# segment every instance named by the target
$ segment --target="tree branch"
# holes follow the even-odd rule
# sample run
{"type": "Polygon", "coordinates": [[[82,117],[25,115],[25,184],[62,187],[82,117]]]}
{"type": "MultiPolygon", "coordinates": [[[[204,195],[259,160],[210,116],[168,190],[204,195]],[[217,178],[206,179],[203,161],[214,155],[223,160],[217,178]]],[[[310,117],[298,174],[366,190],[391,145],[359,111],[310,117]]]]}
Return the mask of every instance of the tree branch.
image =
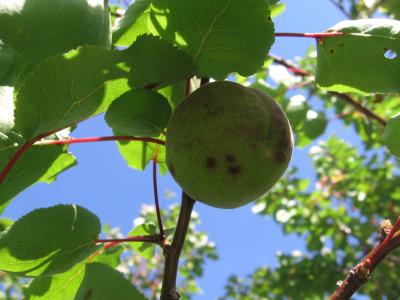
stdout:
{"type": "Polygon", "coordinates": [[[182,197],[180,213],[178,219],[177,225],[172,243],[171,245],[164,250],[165,262],[162,290],[161,291],[161,300],[179,300],[180,296],[176,288],[176,283],[179,259],[184,243],[192,212],[195,200],[190,197],[186,193],[182,192],[182,197]]]}
{"type": "MultiPolygon", "coordinates": [[[[345,300],[350,299],[353,294],[364,284],[369,280],[372,273],[379,263],[394,250],[400,247],[400,216],[385,239],[376,245],[357,266],[352,269],[344,280],[340,284],[336,291],[330,296],[329,300],[345,300]]],[[[385,230],[382,228],[381,233],[385,230]]]]}

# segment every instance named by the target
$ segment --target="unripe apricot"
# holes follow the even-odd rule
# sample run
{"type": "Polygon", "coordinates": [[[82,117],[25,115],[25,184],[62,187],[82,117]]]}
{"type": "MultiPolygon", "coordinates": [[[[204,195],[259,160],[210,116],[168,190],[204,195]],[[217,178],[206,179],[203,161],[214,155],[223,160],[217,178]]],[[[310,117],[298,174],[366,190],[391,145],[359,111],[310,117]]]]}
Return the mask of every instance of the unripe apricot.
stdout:
{"type": "Polygon", "coordinates": [[[293,145],[292,132],[287,118],[283,111],[272,97],[257,89],[245,87],[236,83],[225,81],[220,81],[204,85],[185,98],[173,113],[167,128],[167,139],[166,144],[168,168],[175,179],[187,194],[199,201],[212,206],[222,208],[236,208],[252,201],[263,195],[275,184],[285,171],[291,158],[293,145]]]}

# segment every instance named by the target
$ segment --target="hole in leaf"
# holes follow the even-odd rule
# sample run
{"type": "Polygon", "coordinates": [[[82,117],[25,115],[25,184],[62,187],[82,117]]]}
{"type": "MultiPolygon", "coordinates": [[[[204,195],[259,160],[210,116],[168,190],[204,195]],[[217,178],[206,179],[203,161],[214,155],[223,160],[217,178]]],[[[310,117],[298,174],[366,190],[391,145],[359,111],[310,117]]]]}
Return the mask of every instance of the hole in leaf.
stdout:
{"type": "Polygon", "coordinates": [[[397,53],[393,50],[389,49],[385,49],[384,57],[387,59],[392,60],[396,58],[397,58],[397,53]]]}

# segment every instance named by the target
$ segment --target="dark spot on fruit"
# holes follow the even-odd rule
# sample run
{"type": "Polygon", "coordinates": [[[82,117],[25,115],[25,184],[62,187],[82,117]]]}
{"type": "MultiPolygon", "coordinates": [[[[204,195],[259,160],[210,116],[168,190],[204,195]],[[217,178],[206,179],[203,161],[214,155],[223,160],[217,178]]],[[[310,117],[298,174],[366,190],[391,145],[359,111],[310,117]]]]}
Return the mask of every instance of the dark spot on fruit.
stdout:
{"type": "Polygon", "coordinates": [[[280,164],[285,162],[285,152],[281,149],[277,149],[279,150],[275,151],[274,156],[274,160],[278,163],[280,164]]]}
{"type": "Polygon", "coordinates": [[[206,162],[207,167],[211,169],[215,168],[216,167],[216,163],[215,159],[211,157],[207,157],[206,162]]]}
{"type": "Polygon", "coordinates": [[[237,175],[241,173],[242,169],[240,166],[231,166],[233,167],[229,167],[228,172],[229,170],[229,173],[233,175],[237,175]]]}
{"type": "Polygon", "coordinates": [[[274,153],[274,160],[278,163],[284,163],[286,160],[286,153],[290,150],[291,146],[290,139],[290,132],[286,132],[286,130],[284,130],[283,132],[282,130],[281,136],[277,145],[276,149],[274,153]]]}
{"type": "Polygon", "coordinates": [[[172,175],[175,175],[175,169],[173,165],[171,163],[169,166],[169,170],[172,175]]]}
{"type": "Polygon", "coordinates": [[[334,49],[330,49],[330,53],[333,54],[334,53],[334,49]]]}
{"type": "Polygon", "coordinates": [[[226,153],[225,158],[228,163],[232,163],[235,162],[235,156],[232,154],[227,154],[226,153]]]}

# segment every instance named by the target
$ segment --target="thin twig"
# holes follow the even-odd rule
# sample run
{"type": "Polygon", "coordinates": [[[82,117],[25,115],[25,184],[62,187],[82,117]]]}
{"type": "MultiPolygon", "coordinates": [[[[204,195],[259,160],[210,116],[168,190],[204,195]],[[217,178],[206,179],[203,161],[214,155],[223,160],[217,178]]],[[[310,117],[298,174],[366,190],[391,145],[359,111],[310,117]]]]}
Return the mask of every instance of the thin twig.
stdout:
{"type": "Polygon", "coordinates": [[[0,173],[0,184],[2,184],[15,165],[24,153],[28,150],[33,146],[59,145],[63,145],[81,143],[97,142],[112,141],[137,141],[150,142],[162,145],[165,145],[165,142],[161,140],[153,138],[142,137],[124,136],[114,136],[100,137],[78,138],[73,138],[57,140],[41,140],[44,138],[55,133],[53,132],[43,134],[27,142],[20,148],[16,151],[7,164],[0,173]]]}
{"type": "Polygon", "coordinates": [[[349,94],[345,94],[336,92],[329,92],[329,94],[337,96],[337,97],[346,102],[355,108],[361,113],[370,118],[376,120],[379,124],[383,126],[383,127],[386,126],[386,120],[381,117],[371,110],[362,105],[361,103],[356,100],[351,96],[349,94]]]}
{"type": "Polygon", "coordinates": [[[310,38],[317,39],[329,37],[334,37],[344,35],[344,33],[342,32],[332,32],[312,33],[302,33],[284,32],[276,32],[275,35],[275,37],[293,37],[310,38]]]}
{"type": "Polygon", "coordinates": [[[165,237],[164,230],[162,220],[159,202],[158,192],[157,183],[157,167],[158,149],[158,145],[156,145],[155,150],[153,161],[153,187],[156,212],[159,228],[160,236],[163,240],[165,237]]]}
{"type": "Polygon", "coordinates": [[[347,300],[364,284],[369,280],[372,273],[379,263],[394,250],[400,247],[400,218],[398,218],[395,224],[385,239],[372,249],[358,265],[350,271],[346,278],[342,281],[336,291],[330,296],[329,300],[347,300]]]}
{"type": "Polygon", "coordinates": [[[164,254],[166,259],[165,264],[163,279],[163,283],[161,293],[161,300],[179,300],[180,296],[176,288],[176,283],[179,260],[180,255],[183,247],[189,224],[191,217],[191,215],[195,202],[196,201],[186,194],[187,193],[182,192],[182,197],[180,213],[178,219],[176,229],[173,240],[170,246],[165,249],[164,254]]]}
{"type": "Polygon", "coordinates": [[[104,137],[98,137],[76,138],[72,138],[56,140],[45,140],[39,141],[34,144],[34,146],[49,145],[61,145],[81,143],[99,142],[110,141],[136,141],[149,142],[161,145],[165,145],[165,142],[161,140],[154,138],[146,137],[124,136],[106,136],[104,137]]]}
{"type": "Polygon", "coordinates": [[[281,65],[285,67],[290,71],[296,75],[305,76],[311,76],[313,75],[309,72],[290,62],[279,56],[273,54],[269,54],[270,58],[276,63],[281,65]]]}

